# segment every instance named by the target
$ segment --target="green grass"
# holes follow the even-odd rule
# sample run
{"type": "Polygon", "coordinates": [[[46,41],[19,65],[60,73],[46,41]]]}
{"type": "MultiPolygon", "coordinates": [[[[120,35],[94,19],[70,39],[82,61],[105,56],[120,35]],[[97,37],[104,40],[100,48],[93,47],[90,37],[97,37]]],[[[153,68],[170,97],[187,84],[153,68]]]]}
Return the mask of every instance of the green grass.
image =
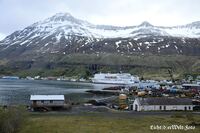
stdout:
{"type": "Polygon", "coordinates": [[[98,67],[98,71],[105,72],[117,72],[121,71],[126,72],[143,77],[147,79],[171,79],[168,72],[168,68],[172,70],[174,78],[179,79],[184,78],[184,75],[189,74],[194,74],[199,75],[200,71],[200,58],[197,56],[172,55],[127,55],[111,54],[105,53],[100,55],[92,54],[81,54],[61,55],[57,54],[41,55],[35,56],[33,63],[28,65],[27,62],[31,62],[29,58],[9,62],[4,60],[0,60],[0,75],[17,75],[21,77],[40,75],[41,76],[65,76],[70,77],[74,76],[79,77],[88,77],[89,65],[94,64],[103,64],[103,66],[98,67]],[[128,67],[124,67],[120,68],[121,65],[132,65],[128,67]],[[82,65],[86,63],[88,65],[82,65]]]}
{"type": "Polygon", "coordinates": [[[200,131],[200,126],[196,126],[196,130],[190,130],[186,131],[182,130],[150,130],[150,126],[153,125],[163,125],[167,126],[174,125],[183,125],[183,126],[191,124],[192,121],[198,122],[199,124],[200,120],[200,116],[194,116],[192,120],[190,118],[189,120],[187,116],[180,117],[176,117],[164,116],[134,116],[134,115],[129,117],[125,117],[119,116],[121,117],[113,116],[96,114],[90,115],[72,115],[74,116],[68,115],[43,115],[39,114],[41,115],[30,115],[24,126],[21,128],[20,133],[134,133],[155,133],[153,132],[162,133],[167,133],[169,132],[174,133],[172,132],[181,133],[187,132],[199,133],[200,131]]]}

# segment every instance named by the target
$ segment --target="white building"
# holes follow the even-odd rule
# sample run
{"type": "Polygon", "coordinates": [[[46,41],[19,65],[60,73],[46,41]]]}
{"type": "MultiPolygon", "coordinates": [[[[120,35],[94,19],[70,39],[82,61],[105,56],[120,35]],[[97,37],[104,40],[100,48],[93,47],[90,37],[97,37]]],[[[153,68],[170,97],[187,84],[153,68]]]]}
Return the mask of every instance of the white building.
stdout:
{"type": "Polygon", "coordinates": [[[192,103],[192,99],[186,98],[174,98],[160,97],[152,98],[154,97],[150,98],[136,98],[133,104],[133,110],[138,111],[156,111],[173,110],[193,110],[194,105],[192,103]]]}

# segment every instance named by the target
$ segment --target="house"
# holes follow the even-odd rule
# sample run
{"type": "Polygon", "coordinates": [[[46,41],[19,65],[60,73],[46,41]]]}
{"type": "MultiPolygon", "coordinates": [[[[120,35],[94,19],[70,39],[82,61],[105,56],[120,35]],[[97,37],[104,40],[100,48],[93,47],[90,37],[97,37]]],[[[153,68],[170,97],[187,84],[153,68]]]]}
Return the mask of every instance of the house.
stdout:
{"type": "Polygon", "coordinates": [[[63,108],[65,105],[65,99],[64,95],[32,95],[30,96],[31,106],[32,110],[46,110],[46,111],[54,109],[63,108]]]}
{"type": "Polygon", "coordinates": [[[193,106],[192,99],[187,98],[183,98],[167,97],[152,97],[150,98],[136,98],[133,104],[133,110],[138,111],[162,111],[167,110],[165,111],[174,110],[193,110],[193,106]]]}
{"type": "Polygon", "coordinates": [[[200,91],[200,84],[198,83],[196,84],[182,84],[182,87],[187,90],[192,89],[199,89],[200,91]]]}

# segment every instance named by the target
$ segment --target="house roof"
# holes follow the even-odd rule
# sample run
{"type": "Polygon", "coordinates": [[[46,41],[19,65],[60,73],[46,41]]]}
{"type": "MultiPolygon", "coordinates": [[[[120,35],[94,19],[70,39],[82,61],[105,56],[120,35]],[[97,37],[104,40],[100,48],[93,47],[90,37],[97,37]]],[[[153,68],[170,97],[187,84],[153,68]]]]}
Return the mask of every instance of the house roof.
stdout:
{"type": "Polygon", "coordinates": [[[182,84],[183,87],[187,87],[185,86],[190,87],[200,87],[200,85],[198,84],[182,84]]]}
{"type": "Polygon", "coordinates": [[[30,100],[65,100],[64,95],[31,95],[30,98],[30,100]]]}
{"type": "Polygon", "coordinates": [[[171,97],[173,98],[162,97],[158,97],[156,98],[138,98],[140,106],[141,105],[192,105],[192,99],[186,98],[177,98],[171,97]]]}

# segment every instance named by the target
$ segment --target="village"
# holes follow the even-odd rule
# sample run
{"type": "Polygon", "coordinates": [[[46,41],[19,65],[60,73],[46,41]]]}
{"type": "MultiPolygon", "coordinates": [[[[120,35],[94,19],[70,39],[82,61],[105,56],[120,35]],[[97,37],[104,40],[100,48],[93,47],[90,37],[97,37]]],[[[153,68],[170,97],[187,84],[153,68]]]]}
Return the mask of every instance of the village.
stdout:
{"type": "Polygon", "coordinates": [[[96,99],[91,99],[87,101],[82,103],[78,103],[70,100],[67,96],[63,95],[31,95],[30,98],[31,104],[29,108],[32,111],[61,111],[65,110],[67,111],[75,109],[80,110],[95,111],[103,108],[107,110],[113,110],[122,112],[125,111],[125,112],[129,111],[133,112],[156,111],[163,111],[161,112],[170,111],[193,111],[198,112],[200,109],[200,81],[198,76],[195,80],[188,78],[190,80],[184,80],[177,82],[169,81],[165,80],[161,81],[151,80],[143,80],[131,86],[126,84],[127,85],[117,85],[112,87],[104,88],[101,90],[89,90],[85,92],[95,95],[99,95],[103,97],[96,99]]]}

